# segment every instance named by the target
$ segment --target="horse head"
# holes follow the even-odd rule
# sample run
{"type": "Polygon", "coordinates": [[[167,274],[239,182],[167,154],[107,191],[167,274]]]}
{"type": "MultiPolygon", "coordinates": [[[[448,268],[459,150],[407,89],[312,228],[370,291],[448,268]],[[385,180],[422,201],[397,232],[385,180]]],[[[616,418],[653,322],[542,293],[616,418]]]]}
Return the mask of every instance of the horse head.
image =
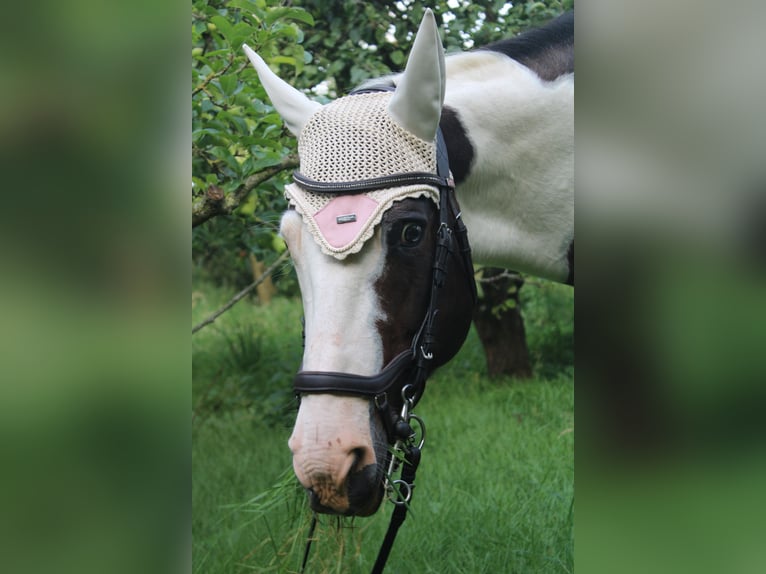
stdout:
{"type": "Polygon", "coordinates": [[[457,353],[469,329],[472,309],[473,273],[467,249],[445,235],[461,223],[453,196],[448,201],[437,175],[437,135],[445,91],[445,59],[434,15],[427,9],[402,76],[397,78],[395,90],[365,91],[343,97],[322,106],[278,78],[255,52],[244,47],[278,113],[299,141],[300,170],[285,191],[290,207],[281,220],[281,233],[290,251],[299,280],[305,317],[305,346],[301,370],[296,378],[296,389],[303,392],[290,444],[295,474],[308,492],[314,511],[347,515],[372,515],[382,502],[394,419],[403,402],[401,388],[414,378],[422,379],[415,400],[419,399],[426,376],[457,353]],[[434,261],[442,252],[436,275],[446,266],[448,272],[435,280],[434,261]],[[399,180],[388,177],[402,173],[411,175],[399,180]],[[418,352],[429,358],[427,362],[417,360],[418,352]]]}

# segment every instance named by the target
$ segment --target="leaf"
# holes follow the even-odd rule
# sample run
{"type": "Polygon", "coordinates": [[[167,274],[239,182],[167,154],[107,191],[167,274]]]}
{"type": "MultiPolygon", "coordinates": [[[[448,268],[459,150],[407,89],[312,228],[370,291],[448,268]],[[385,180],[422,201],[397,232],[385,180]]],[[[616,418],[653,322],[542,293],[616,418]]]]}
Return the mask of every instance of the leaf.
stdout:
{"type": "Polygon", "coordinates": [[[369,72],[365,69],[359,66],[355,65],[351,67],[350,73],[350,77],[352,84],[357,85],[361,83],[370,77],[369,72]]]}
{"type": "Polygon", "coordinates": [[[227,56],[231,52],[231,48],[222,48],[224,49],[219,49],[206,52],[205,56],[209,59],[216,57],[220,57],[227,56]]]}
{"type": "Polygon", "coordinates": [[[291,8],[289,13],[286,16],[286,18],[297,20],[306,24],[310,26],[314,26],[315,22],[313,17],[310,13],[305,10],[301,8],[291,8]]]}
{"type": "Polygon", "coordinates": [[[228,39],[232,48],[239,49],[242,43],[252,35],[253,29],[250,25],[243,22],[238,22],[233,28],[229,38],[228,39]]]}
{"type": "Polygon", "coordinates": [[[268,156],[258,159],[252,163],[252,167],[253,173],[257,172],[269,167],[279,164],[283,159],[279,156],[268,156]]]}
{"type": "Polygon", "coordinates": [[[238,8],[245,11],[249,13],[254,13],[260,16],[261,14],[261,10],[256,2],[252,0],[230,0],[227,4],[229,7],[238,8]]]}
{"type": "MultiPolygon", "coordinates": [[[[292,41],[297,41],[298,36],[298,32],[295,26],[290,24],[282,23],[276,23],[271,30],[272,34],[272,38],[276,38],[281,37],[286,38],[292,41]]],[[[291,44],[294,42],[290,42],[291,44]]]]}
{"type": "Polygon", "coordinates": [[[227,41],[231,46],[231,42],[230,38],[233,34],[233,27],[229,21],[221,15],[216,15],[212,17],[211,16],[210,21],[216,25],[221,34],[227,41]]]}
{"type": "Polygon", "coordinates": [[[238,214],[245,216],[250,216],[254,213],[257,206],[257,193],[250,193],[246,199],[236,210],[238,214]]]}
{"type": "Polygon", "coordinates": [[[230,168],[236,173],[240,173],[240,165],[231,153],[224,147],[216,147],[211,150],[212,154],[217,158],[221,160],[230,168]]]}
{"type": "Polygon", "coordinates": [[[314,20],[312,15],[308,12],[301,8],[289,7],[276,7],[269,10],[264,19],[264,21],[269,27],[279,20],[297,20],[310,26],[314,26],[314,20]]]}
{"type": "Polygon", "coordinates": [[[404,53],[400,50],[394,50],[390,55],[391,60],[395,65],[400,66],[404,63],[405,57],[404,53]]]}
{"type": "Polygon", "coordinates": [[[296,58],[289,56],[276,56],[271,59],[271,63],[278,64],[287,64],[294,67],[296,66],[296,58]]]}
{"type": "Polygon", "coordinates": [[[232,116],[231,121],[237,128],[239,132],[246,135],[249,131],[248,126],[246,122],[242,117],[238,116],[232,116]]]}
{"type": "Polygon", "coordinates": [[[226,96],[232,95],[237,86],[238,80],[235,74],[226,74],[219,78],[220,85],[223,92],[226,96]]]}

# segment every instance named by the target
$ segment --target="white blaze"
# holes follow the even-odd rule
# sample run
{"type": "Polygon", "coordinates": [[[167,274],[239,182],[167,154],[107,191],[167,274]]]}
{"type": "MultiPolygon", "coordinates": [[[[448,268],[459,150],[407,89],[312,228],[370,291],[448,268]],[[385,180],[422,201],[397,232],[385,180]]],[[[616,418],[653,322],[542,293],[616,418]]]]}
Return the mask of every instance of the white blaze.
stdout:
{"type": "MultiPolygon", "coordinates": [[[[382,369],[383,350],[376,322],[383,318],[374,285],[383,270],[385,255],[378,234],[372,238],[361,252],[342,261],[323,254],[297,213],[289,210],[282,218],[281,232],[289,247],[295,266],[301,290],[306,326],[306,341],[302,370],[339,372],[366,375],[376,374],[382,369]]],[[[353,464],[357,469],[375,463],[371,426],[369,399],[309,393],[303,397],[289,445],[292,451],[295,472],[304,487],[313,489],[322,503],[342,512],[349,502],[344,497],[344,480],[353,464]]]]}
{"type": "Polygon", "coordinates": [[[290,249],[300,284],[306,325],[306,347],[303,358],[302,371],[332,371],[365,375],[377,374],[382,368],[383,353],[382,344],[377,329],[377,321],[384,318],[373,286],[383,272],[384,260],[383,246],[377,237],[371,238],[360,253],[341,261],[323,254],[296,211],[288,211],[282,219],[281,232],[290,249]]]}

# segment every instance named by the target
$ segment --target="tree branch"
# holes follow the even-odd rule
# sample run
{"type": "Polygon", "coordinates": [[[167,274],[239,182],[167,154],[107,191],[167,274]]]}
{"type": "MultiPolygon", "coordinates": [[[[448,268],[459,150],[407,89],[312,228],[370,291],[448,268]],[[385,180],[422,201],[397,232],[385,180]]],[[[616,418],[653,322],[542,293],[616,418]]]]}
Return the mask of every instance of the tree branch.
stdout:
{"type": "Polygon", "coordinates": [[[269,268],[267,268],[261,276],[234,296],[231,300],[212,314],[207,318],[192,328],[192,335],[207,325],[211,324],[221,315],[227,311],[254,289],[275,271],[279,265],[285,261],[290,254],[286,249],[269,268]]]}
{"type": "MultiPolygon", "coordinates": [[[[495,275],[491,275],[486,277],[482,275],[481,277],[476,280],[480,283],[487,284],[496,283],[506,279],[510,279],[514,283],[523,283],[524,281],[523,277],[518,273],[505,269],[495,275]]],[[[482,268],[482,273],[485,269],[487,268],[482,268]]]]}
{"type": "Polygon", "coordinates": [[[248,177],[243,184],[230,194],[224,195],[220,188],[212,185],[202,196],[192,203],[192,227],[199,225],[215,216],[232,213],[247,197],[254,188],[284,170],[297,167],[299,163],[296,155],[287,155],[280,163],[262,170],[248,177]]]}

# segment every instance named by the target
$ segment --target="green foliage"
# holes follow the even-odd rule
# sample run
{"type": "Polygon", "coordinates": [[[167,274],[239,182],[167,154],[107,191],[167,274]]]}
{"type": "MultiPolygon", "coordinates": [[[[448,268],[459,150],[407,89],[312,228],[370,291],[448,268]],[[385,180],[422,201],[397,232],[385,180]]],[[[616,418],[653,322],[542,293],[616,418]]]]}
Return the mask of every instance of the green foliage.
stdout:
{"type": "MultiPolygon", "coordinates": [[[[253,252],[258,259],[268,264],[285,250],[284,242],[277,236],[280,212],[268,214],[254,214],[247,218],[238,215],[217,217],[192,230],[192,255],[195,268],[195,276],[200,280],[223,286],[236,290],[244,287],[252,282],[253,274],[248,255],[253,252]]],[[[291,266],[286,266],[283,273],[272,275],[272,280],[281,295],[298,295],[297,279],[291,266]]]]}
{"type": "Polygon", "coordinates": [[[525,327],[530,357],[535,374],[540,377],[549,378],[562,375],[573,376],[574,370],[574,289],[569,286],[539,279],[527,278],[524,286],[520,291],[520,303],[524,313],[525,327]]]}
{"type": "MultiPolygon", "coordinates": [[[[298,303],[276,297],[267,308],[242,302],[220,318],[215,323],[196,334],[193,339],[193,405],[195,419],[203,420],[217,414],[244,410],[265,420],[286,426],[292,422],[295,406],[291,385],[292,378],[301,360],[301,311],[298,303]]],[[[204,285],[193,291],[192,323],[197,323],[222,304],[228,297],[227,290],[204,285]]]]}
{"type": "Polygon", "coordinates": [[[302,87],[309,88],[326,79],[333,96],[343,95],[364,80],[403,70],[416,31],[427,5],[433,10],[441,27],[443,43],[447,51],[459,51],[508,37],[530,27],[537,26],[573,7],[574,1],[521,2],[512,4],[504,0],[476,3],[465,0],[453,1],[415,2],[411,0],[361,3],[354,0],[299,0],[294,2],[317,16],[313,31],[305,38],[304,47],[312,53],[312,62],[304,68],[303,78],[299,78],[302,87]]]}
{"type": "MultiPolygon", "coordinates": [[[[304,35],[301,26],[313,25],[313,16],[299,7],[286,7],[262,0],[234,0],[227,2],[212,0],[194,0],[192,8],[192,201],[200,200],[212,185],[226,196],[242,185],[247,177],[276,164],[295,149],[295,139],[283,130],[282,121],[272,108],[264,90],[241,48],[241,43],[248,43],[285,76],[298,74],[310,58],[301,44],[304,35]]],[[[283,197],[283,187],[286,175],[282,174],[267,181],[250,194],[233,215],[195,229],[193,236],[193,258],[198,267],[205,269],[207,278],[220,283],[249,283],[245,255],[251,251],[261,260],[268,262],[277,256],[273,247],[279,215],[286,206],[283,197]]]]}
{"type": "Polygon", "coordinates": [[[198,275],[202,279],[216,284],[232,286],[238,288],[244,287],[252,278],[252,273],[245,256],[251,244],[250,228],[244,226],[238,221],[232,221],[232,217],[220,217],[194,229],[192,233],[192,254],[198,275]]]}
{"type": "MultiPolygon", "coordinates": [[[[270,62],[279,55],[279,63],[299,70],[303,63],[304,51],[299,42],[303,34],[292,21],[311,21],[311,16],[297,8],[268,7],[264,1],[239,1],[224,3],[205,0],[196,0],[193,5],[192,42],[192,130],[193,180],[196,193],[201,193],[211,185],[217,185],[226,193],[233,191],[247,176],[277,163],[295,147],[292,138],[283,137],[281,120],[271,107],[263,90],[241,49],[241,44],[247,42],[270,62]]],[[[259,194],[258,200],[268,206],[277,196],[273,189],[265,198],[259,194]]]]}

